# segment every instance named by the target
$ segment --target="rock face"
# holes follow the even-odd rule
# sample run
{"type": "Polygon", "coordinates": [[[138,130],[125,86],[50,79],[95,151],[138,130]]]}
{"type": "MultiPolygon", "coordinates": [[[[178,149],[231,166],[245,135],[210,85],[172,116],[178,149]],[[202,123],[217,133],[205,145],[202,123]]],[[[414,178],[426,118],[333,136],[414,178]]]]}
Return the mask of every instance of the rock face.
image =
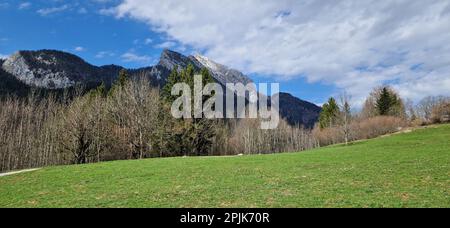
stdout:
{"type": "Polygon", "coordinates": [[[223,65],[217,63],[203,56],[199,55],[189,56],[185,56],[179,53],[167,49],[162,52],[160,60],[158,64],[153,67],[153,71],[163,80],[162,85],[164,83],[170,73],[176,66],[180,69],[186,68],[191,63],[197,71],[203,68],[207,68],[210,72],[213,78],[219,83],[224,86],[228,83],[240,83],[247,84],[253,81],[252,80],[237,70],[231,69],[223,65]]]}
{"type": "Polygon", "coordinates": [[[172,70],[177,66],[179,70],[186,68],[190,64],[194,65],[195,70],[199,70],[203,68],[203,66],[194,60],[190,57],[185,56],[179,53],[166,49],[162,53],[158,64],[154,66],[136,69],[128,70],[131,75],[138,76],[143,76],[149,78],[152,83],[157,86],[164,86],[172,70]]]}
{"type": "MultiPolygon", "coordinates": [[[[40,51],[19,51],[5,60],[0,60],[0,94],[14,94],[14,91],[28,91],[32,88],[49,89],[47,90],[64,89],[78,85],[82,85],[87,88],[93,88],[103,82],[108,86],[112,84],[117,78],[119,72],[123,67],[114,65],[100,66],[100,67],[89,64],[79,57],[68,53],[52,50],[42,50],[40,51]]],[[[201,55],[189,56],[185,56],[179,53],[168,50],[163,50],[158,65],[135,69],[127,69],[131,76],[140,76],[147,77],[154,86],[164,86],[170,73],[177,66],[179,70],[192,64],[196,70],[207,68],[215,80],[223,86],[227,83],[243,83],[244,85],[252,82],[252,80],[240,72],[223,65],[217,63],[201,55]]],[[[315,123],[318,119],[321,108],[311,103],[304,101],[285,93],[276,94],[280,100],[280,111],[281,117],[285,119],[292,125],[302,125],[308,128],[313,127],[315,123]]]]}
{"type": "Polygon", "coordinates": [[[19,52],[13,55],[5,61],[3,65],[3,69],[7,72],[17,77],[21,81],[29,85],[37,87],[53,88],[57,89],[70,87],[75,85],[75,81],[70,79],[66,73],[62,72],[52,71],[51,67],[56,66],[56,63],[51,61],[57,59],[48,60],[44,60],[40,55],[37,59],[43,64],[48,66],[44,68],[31,68],[31,62],[28,62],[24,54],[19,52]]]}
{"type": "Polygon", "coordinates": [[[252,80],[250,79],[242,73],[236,70],[232,69],[229,68],[225,66],[214,62],[206,57],[200,55],[196,55],[192,57],[197,61],[204,67],[208,69],[216,80],[223,85],[227,83],[241,83],[245,85],[249,83],[252,83],[252,80]]]}
{"type": "Polygon", "coordinates": [[[62,89],[74,86],[78,84],[82,84],[87,85],[92,84],[98,84],[104,81],[111,81],[122,67],[97,67],[89,64],[77,56],[63,52],[51,50],[43,50],[41,51],[19,51],[11,56],[2,64],[2,68],[7,72],[15,77],[22,82],[30,86],[34,87],[50,89],[62,89]]]}
{"type": "MultiPolygon", "coordinates": [[[[14,96],[22,97],[27,95],[30,91],[31,87],[20,81],[17,78],[5,71],[0,67],[0,94],[0,98],[7,95],[14,96]]],[[[0,59],[0,66],[4,63],[4,60],[0,59]]]]}
{"type": "Polygon", "coordinates": [[[179,69],[185,68],[190,64],[191,64],[197,69],[201,69],[203,66],[196,61],[195,60],[195,59],[190,56],[185,56],[179,53],[166,49],[162,52],[160,59],[160,60],[157,66],[159,66],[167,69],[171,71],[173,70],[176,65],[179,69]]]}

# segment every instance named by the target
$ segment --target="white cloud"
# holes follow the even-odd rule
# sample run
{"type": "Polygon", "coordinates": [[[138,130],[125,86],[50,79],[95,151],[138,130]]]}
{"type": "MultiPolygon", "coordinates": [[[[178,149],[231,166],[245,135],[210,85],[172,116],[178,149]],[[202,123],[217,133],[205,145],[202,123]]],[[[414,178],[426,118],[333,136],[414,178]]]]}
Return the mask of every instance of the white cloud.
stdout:
{"type": "Polygon", "coordinates": [[[155,48],[159,48],[163,49],[168,48],[172,48],[176,46],[176,43],[172,41],[167,41],[162,43],[161,43],[154,46],[155,48]]]}
{"type": "Polygon", "coordinates": [[[100,51],[102,52],[98,52],[95,57],[96,58],[101,59],[107,57],[114,57],[115,55],[115,53],[110,51],[100,51]]]}
{"type": "Polygon", "coordinates": [[[153,44],[153,40],[149,38],[148,38],[144,40],[144,44],[147,45],[151,44],[152,42],[153,44]]]}
{"type": "Polygon", "coordinates": [[[305,77],[311,82],[322,82],[332,84],[351,93],[353,97],[360,101],[369,93],[372,87],[387,83],[392,84],[406,97],[416,99],[423,96],[441,94],[450,95],[450,1],[432,0],[406,0],[384,1],[358,0],[331,1],[323,0],[310,1],[288,0],[271,1],[259,0],[226,1],[212,0],[192,0],[188,2],[181,0],[125,0],[115,8],[103,10],[104,14],[113,14],[118,17],[129,17],[147,23],[152,30],[164,33],[170,39],[198,50],[206,50],[204,54],[220,62],[242,70],[247,73],[256,73],[275,76],[280,80],[287,80],[297,77],[305,77]]]}
{"type": "Polygon", "coordinates": [[[84,47],[79,46],[77,47],[76,48],[75,46],[74,51],[78,52],[82,52],[86,50],[84,47]]]}
{"type": "Polygon", "coordinates": [[[18,9],[22,10],[27,9],[31,7],[32,3],[28,2],[22,2],[24,3],[20,3],[18,7],[18,9]]]}
{"type": "Polygon", "coordinates": [[[2,54],[0,52],[0,59],[6,59],[10,56],[2,54]]]}
{"type": "Polygon", "coordinates": [[[87,14],[88,12],[88,10],[86,8],[82,7],[80,8],[79,8],[77,12],[80,14],[87,14]]]}
{"type": "Polygon", "coordinates": [[[141,56],[131,52],[127,52],[121,56],[122,60],[122,61],[127,62],[132,62],[137,63],[146,64],[151,62],[151,58],[149,56],[143,55],[141,56]]]}
{"type": "Polygon", "coordinates": [[[106,16],[110,16],[115,14],[116,12],[117,11],[113,8],[103,8],[101,9],[97,12],[101,15],[106,16]]]}
{"type": "Polygon", "coordinates": [[[100,3],[108,3],[112,1],[113,0],[92,0],[93,2],[100,3]]]}
{"type": "Polygon", "coordinates": [[[42,16],[47,16],[51,14],[62,12],[69,9],[70,8],[68,4],[57,7],[47,8],[40,9],[36,12],[42,16]]]}
{"type": "Polygon", "coordinates": [[[149,45],[153,43],[153,40],[149,38],[145,38],[147,39],[141,39],[143,40],[137,39],[133,40],[133,44],[136,45],[142,46],[143,45],[149,45]]]}

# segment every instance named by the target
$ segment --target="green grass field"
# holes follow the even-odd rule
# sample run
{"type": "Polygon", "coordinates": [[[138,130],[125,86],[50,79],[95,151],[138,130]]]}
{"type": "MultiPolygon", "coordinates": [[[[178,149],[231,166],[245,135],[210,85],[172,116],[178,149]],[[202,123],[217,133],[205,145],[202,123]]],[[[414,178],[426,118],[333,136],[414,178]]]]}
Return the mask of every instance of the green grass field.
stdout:
{"type": "Polygon", "coordinates": [[[77,166],[54,167],[0,178],[0,207],[450,207],[450,125],[444,125],[357,143],[348,147],[339,145],[306,152],[255,156],[154,159],[135,161],[123,161],[77,166]]]}

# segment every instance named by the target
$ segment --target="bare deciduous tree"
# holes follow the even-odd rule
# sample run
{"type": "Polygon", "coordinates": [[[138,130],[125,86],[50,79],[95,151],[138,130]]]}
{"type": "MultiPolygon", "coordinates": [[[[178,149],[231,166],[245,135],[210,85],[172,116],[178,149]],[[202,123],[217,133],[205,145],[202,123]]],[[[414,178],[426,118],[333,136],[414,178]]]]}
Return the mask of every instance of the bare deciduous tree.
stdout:
{"type": "Polygon", "coordinates": [[[151,149],[151,136],[156,130],[158,123],[159,101],[159,90],[151,87],[150,83],[146,78],[142,77],[138,79],[131,80],[122,87],[118,88],[108,99],[107,109],[111,119],[116,126],[129,147],[130,157],[135,159],[147,157],[151,149]]]}
{"type": "Polygon", "coordinates": [[[92,99],[88,97],[82,97],[74,100],[66,110],[62,114],[62,120],[60,124],[59,141],[65,151],[69,152],[73,157],[73,162],[76,164],[82,164],[87,163],[89,158],[95,156],[94,150],[93,148],[95,140],[95,125],[97,124],[94,112],[95,108],[92,102],[92,99]]]}
{"type": "Polygon", "coordinates": [[[340,97],[340,112],[341,128],[343,133],[345,144],[348,145],[350,139],[351,131],[350,125],[351,123],[352,118],[350,101],[351,99],[349,95],[345,93],[343,93],[340,97]]]}
{"type": "Polygon", "coordinates": [[[432,95],[421,100],[417,106],[417,112],[418,114],[422,119],[425,123],[432,123],[433,121],[433,110],[439,109],[438,108],[438,107],[450,101],[450,97],[439,96],[433,97],[432,95]]]}

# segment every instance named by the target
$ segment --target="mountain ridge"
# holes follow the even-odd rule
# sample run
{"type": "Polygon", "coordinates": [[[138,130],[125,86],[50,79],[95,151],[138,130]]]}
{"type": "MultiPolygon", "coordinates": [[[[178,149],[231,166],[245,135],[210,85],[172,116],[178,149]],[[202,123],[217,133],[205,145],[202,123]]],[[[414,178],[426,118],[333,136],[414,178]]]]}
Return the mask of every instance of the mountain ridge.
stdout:
{"type": "MultiPolygon", "coordinates": [[[[37,88],[51,90],[70,88],[82,84],[86,89],[94,88],[104,82],[108,87],[116,80],[120,70],[126,69],[132,77],[139,76],[147,77],[154,86],[164,86],[170,73],[176,66],[180,69],[184,68],[192,64],[196,70],[207,68],[216,82],[220,84],[225,88],[227,83],[241,83],[246,84],[254,82],[251,79],[239,71],[218,63],[206,57],[196,54],[197,55],[186,56],[180,53],[166,49],[162,51],[158,64],[151,66],[135,69],[127,69],[121,66],[113,65],[96,66],[89,63],[80,57],[73,54],[56,50],[48,50],[29,51],[19,51],[5,59],[0,61],[0,93],[14,93],[14,88],[16,87],[26,91],[32,88],[37,88]]],[[[302,125],[308,128],[313,127],[318,118],[321,108],[312,103],[300,99],[286,93],[279,93],[280,103],[280,115],[292,125],[302,125]]]]}

